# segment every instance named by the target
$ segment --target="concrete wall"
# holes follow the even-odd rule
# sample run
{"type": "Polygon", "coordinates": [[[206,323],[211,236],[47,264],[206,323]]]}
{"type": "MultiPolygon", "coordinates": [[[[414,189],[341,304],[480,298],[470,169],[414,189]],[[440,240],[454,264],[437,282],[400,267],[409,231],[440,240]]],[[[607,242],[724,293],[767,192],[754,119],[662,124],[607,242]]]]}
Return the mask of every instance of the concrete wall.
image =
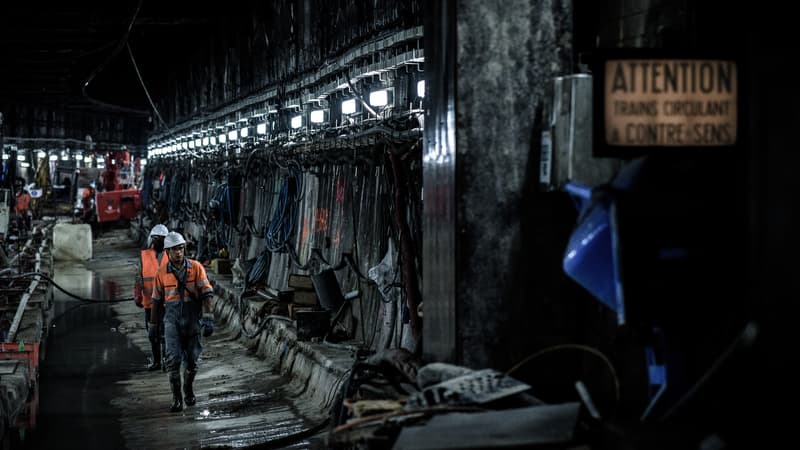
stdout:
{"type": "MultiPolygon", "coordinates": [[[[455,222],[455,278],[456,362],[474,367],[504,367],[510,362],[515,343],[525,339],[527,332],[510,326],[516,303],[530,301],[525,291],[542,278],[526,262],[536,255],[522,255],[523,213],[528,206],[529,196],[537,180],[539,140],[547,88],[553,77],[571,72],[571,5],[565,1],[525,1],[491,2],[461,0],[456,7],[455,106],[456,147],[454,180],[455,222]]],[[[437,261],[426,261],[424,279],[428,280],[444,269],[437,267],[437,261]]],[[[425,295],[427,303],[441,301],[425,295]]],[[[439,324],[427,322],[426,327],[437,328],[439,324]]],[[[450,355],[442,354],[437,356],[449,359],[450,355]]]]}

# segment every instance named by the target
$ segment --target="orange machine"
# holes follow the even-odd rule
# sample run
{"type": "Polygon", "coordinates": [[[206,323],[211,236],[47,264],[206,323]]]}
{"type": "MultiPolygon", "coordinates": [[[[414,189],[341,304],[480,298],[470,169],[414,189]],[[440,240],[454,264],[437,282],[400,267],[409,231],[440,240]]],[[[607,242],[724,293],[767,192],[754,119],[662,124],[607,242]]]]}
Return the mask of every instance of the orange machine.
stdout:
{"type": "Polygon", "coordinates": [[[129,151],[124,150],[106,152],[105,158],[105,169],[101,175],[102,188],[96,194],[96,207],[97,219],[99,223],[133,219],[141,209],[140,189],[136,188],[135,182],[140,170],[138,158],[132,165],[129,151]]]}

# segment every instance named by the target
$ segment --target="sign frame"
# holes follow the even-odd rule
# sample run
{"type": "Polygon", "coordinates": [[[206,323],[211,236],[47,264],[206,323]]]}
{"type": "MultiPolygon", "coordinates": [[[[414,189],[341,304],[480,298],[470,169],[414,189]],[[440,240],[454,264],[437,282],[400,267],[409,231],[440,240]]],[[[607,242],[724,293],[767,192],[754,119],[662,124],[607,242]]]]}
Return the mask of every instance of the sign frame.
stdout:
{"type": "Polygon", "coordinates": [[[696,154],[705,154],[732,155],[737,154],[746,138],[746,123],[744,119],[746,115],[744,104],[747,83],[745,65],[742,57],[731,52],[716,51],[650,49],[602,49],[582,56],[581,60],[587,63],[593,78],[593,103],[592,107],[594,115],[593,134],[593,157],[613,157],[632,158],[647,155],[665,155],[686,156],[696,154]],[[616,60],[639,60],[643,61],[660,59],[731,61],[734,65],[736,73],[736,135],[733,143],[716,145],[682,145],[678,146],[660,145],[619,145],[607,143],[605,106],[606,98],[605,86],[606,80],[606,62],[616,60]]]}

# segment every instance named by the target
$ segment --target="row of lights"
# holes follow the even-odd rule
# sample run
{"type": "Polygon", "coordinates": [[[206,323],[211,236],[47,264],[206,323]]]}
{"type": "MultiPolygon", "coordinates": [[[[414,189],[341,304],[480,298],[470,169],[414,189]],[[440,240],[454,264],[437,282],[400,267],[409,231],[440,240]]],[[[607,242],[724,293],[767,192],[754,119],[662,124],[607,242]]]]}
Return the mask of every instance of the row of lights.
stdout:
{"type": "MultiPolygon", "coordinates": [[[[41,160],[47,159],[52,162],[60,161],[70,161],[72,158],[78,162],[82,161],[87,164],[95,162],[98,169],[105,169],[105,162],[100,156],[100,158],[86,154],[85,157],[82,152],[78,151],[71,157],[69,154],[68,150],[62,150],[59,155],[57,152],[49,154],[43,150],[39,150],[36,154],[37,158],[41,160]]],[[[21,153],[17,155],[17,160],[22,168],[29,168],[30,164],[27,160],[26,155],[21,153]]],[[[146,158],[141,158],[139,161],[140,166],[144,166],[148,163],[146,158]]],[[[2,159],[6,161],[10,157],[8,153],[3,153],[2,159]]]]}
{"type": "MultiPolygon", "coordinates": [[[[235,122],[229,122],[212,130],[198,131],[149,146],[148,157],[166,155],[183,150],[193,150],[221,145],[250,137],[252,129],[249,125],[250,119],[243,118],[235,122]]],[[[369,95],[369,105],[378,108],[384,108],[393,104],[393,88],[385,88],[372,91],[369,95]]],[[[253,120],[258,122],[255,127],[255,137],[264,136],[273,124],[263,118],[266,114],[253,115],[253,120]]],[[[350,116],[359,112],[358,103],[354,97],[341,101],[341,112],[343,116],[350,116]]],[[[309,114],[309,120],[311,124],[318,125],[326,122],[327,109],[312,109],[309,114]]],[[[290,117],[290,126],[292,130],[296,130],[304,126],[302,113],[290,117]]],[[[416,86],[417,96],[421,98],[425,98],[425,80],[419,80],[416,86]]],[[[276,113],[278,110],[270,110],[269,113],[276,113]]]]}
{"type": "MultiPolygon", "coordinates": [[[[172,139],[165,141],[159,146],[150,146],[147,156],[158,156],[171,153],[179,150],[196,149],[213,146],[235,141],[240,138],[246,138],[250,136],[250,129],[247,119],[240,119],[241,125],[236,122],[230,122],[225,124],[225,126],[218,126],[213,130],[199,131],[172,139]],[[225,129],[229,129],[226,133],[225,129]]],[[[262,135],[266,134],[266,124],[261,123],[256,126],[256,134],[262,135]]]]}

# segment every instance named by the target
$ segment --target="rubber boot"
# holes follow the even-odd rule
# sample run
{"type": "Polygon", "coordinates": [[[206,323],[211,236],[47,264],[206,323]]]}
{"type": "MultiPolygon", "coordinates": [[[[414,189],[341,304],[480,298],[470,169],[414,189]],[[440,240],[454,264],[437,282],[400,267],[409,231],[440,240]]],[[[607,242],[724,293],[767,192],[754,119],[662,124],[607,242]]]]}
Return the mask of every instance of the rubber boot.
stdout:
{"type": "Polygon", "coordinates": [[[195,396],[193,392],[193,382],[197,372],[196,370],[192,371],[184,370],[184,401],[187,406],[191,406],[195,405],[196,401],[195,396]]]}
{"type": "Polygon", "coordinates": [[[147,368],[148,371],[154,371],[158,370],[162,368],[161,353],[161,349],[157,340],[154,344],[151,340],[151,347],[153,358],[152,362],[147,368]]]}
{"type": "Polygon", "coordinates": [[[170,409],[170,412],[180,412],[183,408],[183,403],[181,395],[181,383],[180,376],[179,372],[177,370],[169,372],[169,379],[171,386],[173,397],[173,403],[170,409]]]}

